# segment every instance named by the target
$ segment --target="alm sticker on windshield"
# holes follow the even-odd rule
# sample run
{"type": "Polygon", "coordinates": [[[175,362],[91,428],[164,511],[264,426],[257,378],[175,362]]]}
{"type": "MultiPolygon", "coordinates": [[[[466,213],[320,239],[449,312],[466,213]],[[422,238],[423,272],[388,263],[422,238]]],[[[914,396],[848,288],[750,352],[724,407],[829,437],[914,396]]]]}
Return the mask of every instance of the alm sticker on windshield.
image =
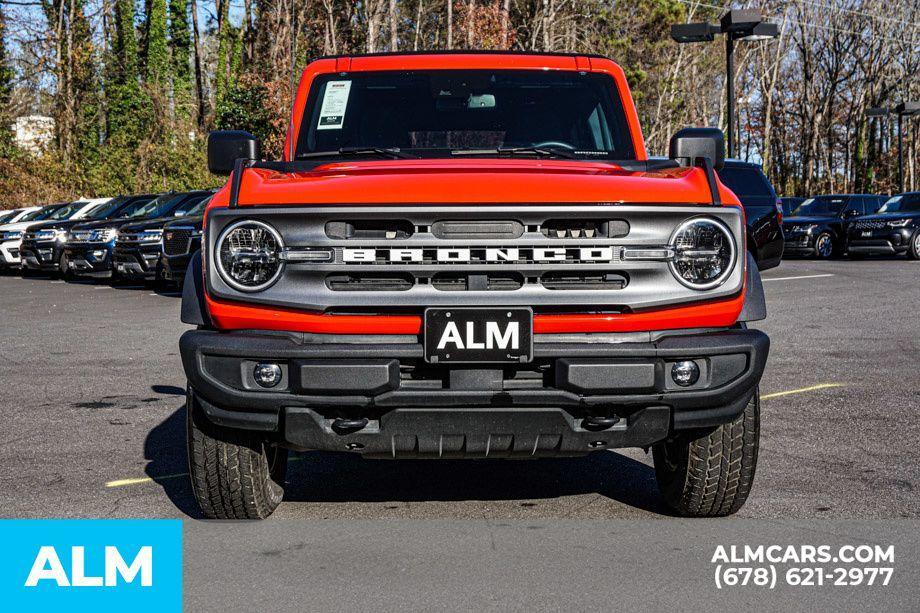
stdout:
{"type": "Polygon", "coordinates": [[[331,81],[327,83],[321,108],[317,130],[342,129],[344,120],[344,116],[350,91],[351,81],[331,81]]]}

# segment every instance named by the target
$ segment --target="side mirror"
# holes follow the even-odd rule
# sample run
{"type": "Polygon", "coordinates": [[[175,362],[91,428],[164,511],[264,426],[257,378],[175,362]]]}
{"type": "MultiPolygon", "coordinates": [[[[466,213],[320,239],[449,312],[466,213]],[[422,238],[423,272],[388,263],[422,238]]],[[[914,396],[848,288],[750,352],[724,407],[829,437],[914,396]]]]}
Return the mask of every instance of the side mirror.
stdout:
{"type": "Polygon", "coordinates": [[[693,166],[698,158],[708,158],[716,172],[724,168],[725,156],[724,136],[721,130],[714,128],[685,128],[680,130],[672,136],[669,146],[669,158],[686,161],[686,165],[693,166]]]}
{"type": "Polygon", "coordinates": [[[233,170],[237,159],[257,160],[260,156],[260,142],[256,137],[246,131],[214,131],[209,133],[207,146],[208,168],[210,172],[219,175],[229,175],[233,170]]]}

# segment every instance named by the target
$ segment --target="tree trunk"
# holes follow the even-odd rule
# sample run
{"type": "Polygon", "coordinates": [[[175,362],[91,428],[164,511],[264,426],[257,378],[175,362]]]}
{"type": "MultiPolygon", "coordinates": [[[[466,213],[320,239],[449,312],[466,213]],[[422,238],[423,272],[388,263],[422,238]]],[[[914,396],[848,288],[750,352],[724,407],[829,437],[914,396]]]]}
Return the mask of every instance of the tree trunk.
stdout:
{"type": "Polygon", "coordinates": [[[198,116],[198,125],[203,131],[206,126],[207,107],[202,66],[203,53],[199,25],[197,0],[191,0],[191,12],[193,28],[194,50],[194,63],[198,116]]]}
{"type": "Polygon", "coordinates": [[[398,50],[398,30],[397,7],[397,0],[389,0],[388,17],[390,36],[389,49],[392,53],[398,50]]]}
{"type": "Polygon", "coordinates": [[[447,0],[447,49],[453,49],[453,0],[447,0]]]}

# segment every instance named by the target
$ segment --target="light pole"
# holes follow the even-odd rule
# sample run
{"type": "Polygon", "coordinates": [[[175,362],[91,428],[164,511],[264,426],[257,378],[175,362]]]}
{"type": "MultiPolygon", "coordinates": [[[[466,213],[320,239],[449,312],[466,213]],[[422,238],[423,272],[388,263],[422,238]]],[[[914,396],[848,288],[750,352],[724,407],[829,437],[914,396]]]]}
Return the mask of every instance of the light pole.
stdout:
{"type": "Polygon", "coordinates": [[[884,117],[890,114],[897,115],[898,149],[898,193],[904,193],[904,167],[903,144],[903,118],[913,116],[920,114],[920,102],[914,101],[904,101],[893,107],[871,107],[865,111],[866,116],[871,117],[884,117]]]}
{"type": "Polygon", "coordinates": [[[718,24],[712,24],[704,22],[681,24],[672,24],[671,29],[671,38],[679,43],[712,42],[717,34],[725,34],[726,46],[727,144],[728,157],[734,157],[735,96],[734,91],[734,64],[733,57],[735,40],[753,41],[771,39],[779,36],[779,26],[775,23],[764,21],[760,11],[756,9],[737,9],[728,11],[722,15],[718,24]]]}

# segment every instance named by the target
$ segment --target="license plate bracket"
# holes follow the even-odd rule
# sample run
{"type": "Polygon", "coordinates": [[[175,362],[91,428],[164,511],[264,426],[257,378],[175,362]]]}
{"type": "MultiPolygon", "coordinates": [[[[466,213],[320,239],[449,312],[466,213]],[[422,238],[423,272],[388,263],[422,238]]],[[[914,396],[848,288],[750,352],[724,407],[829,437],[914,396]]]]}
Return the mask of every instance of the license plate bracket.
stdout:
{"type": "Polygon", "coordinates": [[[491,308],[459,307],[455,308],[427,308],[424,315],[424,340],[425,360],[430,363],[529,363],[533,356],[533,310],[525,307],[491,308]]]}

